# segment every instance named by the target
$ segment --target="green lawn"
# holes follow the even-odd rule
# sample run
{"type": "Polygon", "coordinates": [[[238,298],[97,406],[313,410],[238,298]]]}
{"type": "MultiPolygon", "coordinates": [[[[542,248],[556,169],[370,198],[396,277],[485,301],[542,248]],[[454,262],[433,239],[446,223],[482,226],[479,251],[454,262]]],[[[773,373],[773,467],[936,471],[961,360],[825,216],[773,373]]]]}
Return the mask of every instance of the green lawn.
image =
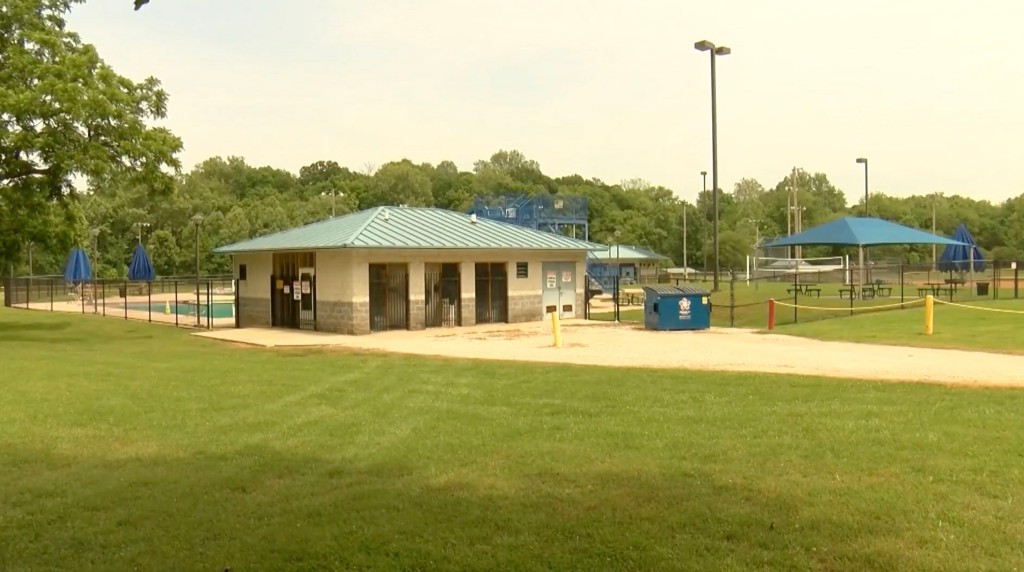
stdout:
{"type": "Polygon", "coordinates": [[[777,333],[832,340],[946,348],[971,349],[1024,354],[1024,299],[970,302],[974,306],[1022,313],[1017,314],[983,311],[935,303],[933,335],[924,335],[924,305],[918,304],[911,309],[888,312],[872,312],[848,318],[805,322],[777,327],[777,333]]]}
{"type": "Polygon", "coordinates": [[[889,384],[761,375],[629,370],[461,361],[337,352],[242,349],[199,339],[169,327],[94,317],[0,310],[0,350],[4,355],[0,415],[0,569],[9,570],[357,570],[1010,570],[1024,562],[1024,505],[1020,498],[1024,472],[1024,392],[917,384],[889,384]]]}

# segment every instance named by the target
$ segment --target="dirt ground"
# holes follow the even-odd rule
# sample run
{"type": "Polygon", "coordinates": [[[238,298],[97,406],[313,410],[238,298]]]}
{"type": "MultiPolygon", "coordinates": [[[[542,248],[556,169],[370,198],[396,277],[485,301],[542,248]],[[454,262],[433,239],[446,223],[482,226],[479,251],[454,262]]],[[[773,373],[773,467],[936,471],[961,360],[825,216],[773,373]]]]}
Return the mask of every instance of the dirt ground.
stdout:
{"type": "Polygon", "coordinates": [[[986,386],[1024,386],[1024,356],[823,341],[778,335],[767,335],[739,329],[716,329],[698,332],[648,332],[637,326],[567,319],[562,325],[563,348],[553,347],[550,323],[539,323],[376,333],[365,337],[266,329],[221,330],[194,334],[226,341],[272,347],[324,346],[472,359],[507,360],[643,368],[664,368],[797,374],[868,380],[919,381],[986,386]]]}

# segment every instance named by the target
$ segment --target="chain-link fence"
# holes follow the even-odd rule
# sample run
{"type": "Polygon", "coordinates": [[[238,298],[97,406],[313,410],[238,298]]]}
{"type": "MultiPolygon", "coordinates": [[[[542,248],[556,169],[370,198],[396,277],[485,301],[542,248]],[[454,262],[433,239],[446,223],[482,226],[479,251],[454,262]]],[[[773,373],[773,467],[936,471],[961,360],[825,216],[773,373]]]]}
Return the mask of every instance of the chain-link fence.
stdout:
{"type": "MultiPolygon", "coordinates": [[[[799,272],[775,269],[747,276],[744,272],[724,272],[719,292],[712,292],[711,281],[698,279],[687,281],[671,280],[677,284],[701,287],[711,292],[711,326],[723,327],[766,328],[769,299],[777,301],[775,325],[849,316],[867,312],[900,310],[915,307],[927,294],[953,303],[985,300],[1018,299],[1021,295],[1021,263],[1014,261],[978,261],[983,268],[975,272],[940,272],[930,265],[894,264],[872,264],[863,266],[863,279],[859,267],[826,267],[822,269],[801,265],[799,272]]],[[[588,298],[587,316],[591,319],[639,323],[644,321],[644,284],[620,284],[588,298]]]]}
{"type": "Polygon", "coordinates": [[[62,276],[7,277],[4,281],[4,305],[8,307],[57,312],[88,314],[173,325],[179,327],[202,328],[207,329],[237,327],[237,284],[231,276],[183,277],[169,277],[147,282],[100,279],[74,283],[65,282],[62,276]]]}

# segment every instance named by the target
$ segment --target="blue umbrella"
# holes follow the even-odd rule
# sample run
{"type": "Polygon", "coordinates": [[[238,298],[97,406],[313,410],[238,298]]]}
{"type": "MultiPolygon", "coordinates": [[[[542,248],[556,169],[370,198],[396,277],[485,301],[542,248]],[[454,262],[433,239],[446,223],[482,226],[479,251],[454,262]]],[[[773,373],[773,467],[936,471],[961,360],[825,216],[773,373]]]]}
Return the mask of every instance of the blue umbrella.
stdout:
{"type": "Polygon", "coordinates": [[[149,282],[154,280],[155,276],[155,272],[151,262],[142,244],[138,243],[135,247],[129,264],[127,278],[132,281],[144,281],[149,282]]]}
{"type": "Polygon", "coordinates": [[[985,268],[983,257],[974,240],[962,222],[954,229],[951,239],[961,244],[946,245],[937,263],[937,268],[944,272],[970,272],[970,260],[973,253],[974,272],[983,272],[985,268]]]}
{"type": "Polygon", "coordinates": [[[80,248],[77,247],[72,249],[66,261],[63,272],[64,282],[71,283],[81,283],[92,279],[92,270],[86,253],[80,248]]]}

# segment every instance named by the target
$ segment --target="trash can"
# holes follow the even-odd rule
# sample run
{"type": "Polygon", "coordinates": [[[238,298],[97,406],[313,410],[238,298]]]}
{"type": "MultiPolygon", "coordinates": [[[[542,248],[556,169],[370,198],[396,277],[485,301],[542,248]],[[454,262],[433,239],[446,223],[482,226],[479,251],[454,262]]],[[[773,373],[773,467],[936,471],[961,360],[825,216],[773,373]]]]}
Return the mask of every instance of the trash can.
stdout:
{"type": "Polygon", "coordinates": [[[645,329],[666,331],[677,330],[701,330],[710,328],[711,301],[709,292],[700,288],[690,286],[684,287],[664,285],[644,286],[644,319],[645,329]]]}
{"type": "Polygon", "coordinates": [[[121,285],[119,286],[118,287],[119,297],[122,298],[126,298],[126,287],[125,285],[121,285]]]}
{"type": "Polygon", "coordinates": [[[976,285],[977,296],[987,296],[989,293],[989,288],[990,282],[977,282],[976,285]]]}

